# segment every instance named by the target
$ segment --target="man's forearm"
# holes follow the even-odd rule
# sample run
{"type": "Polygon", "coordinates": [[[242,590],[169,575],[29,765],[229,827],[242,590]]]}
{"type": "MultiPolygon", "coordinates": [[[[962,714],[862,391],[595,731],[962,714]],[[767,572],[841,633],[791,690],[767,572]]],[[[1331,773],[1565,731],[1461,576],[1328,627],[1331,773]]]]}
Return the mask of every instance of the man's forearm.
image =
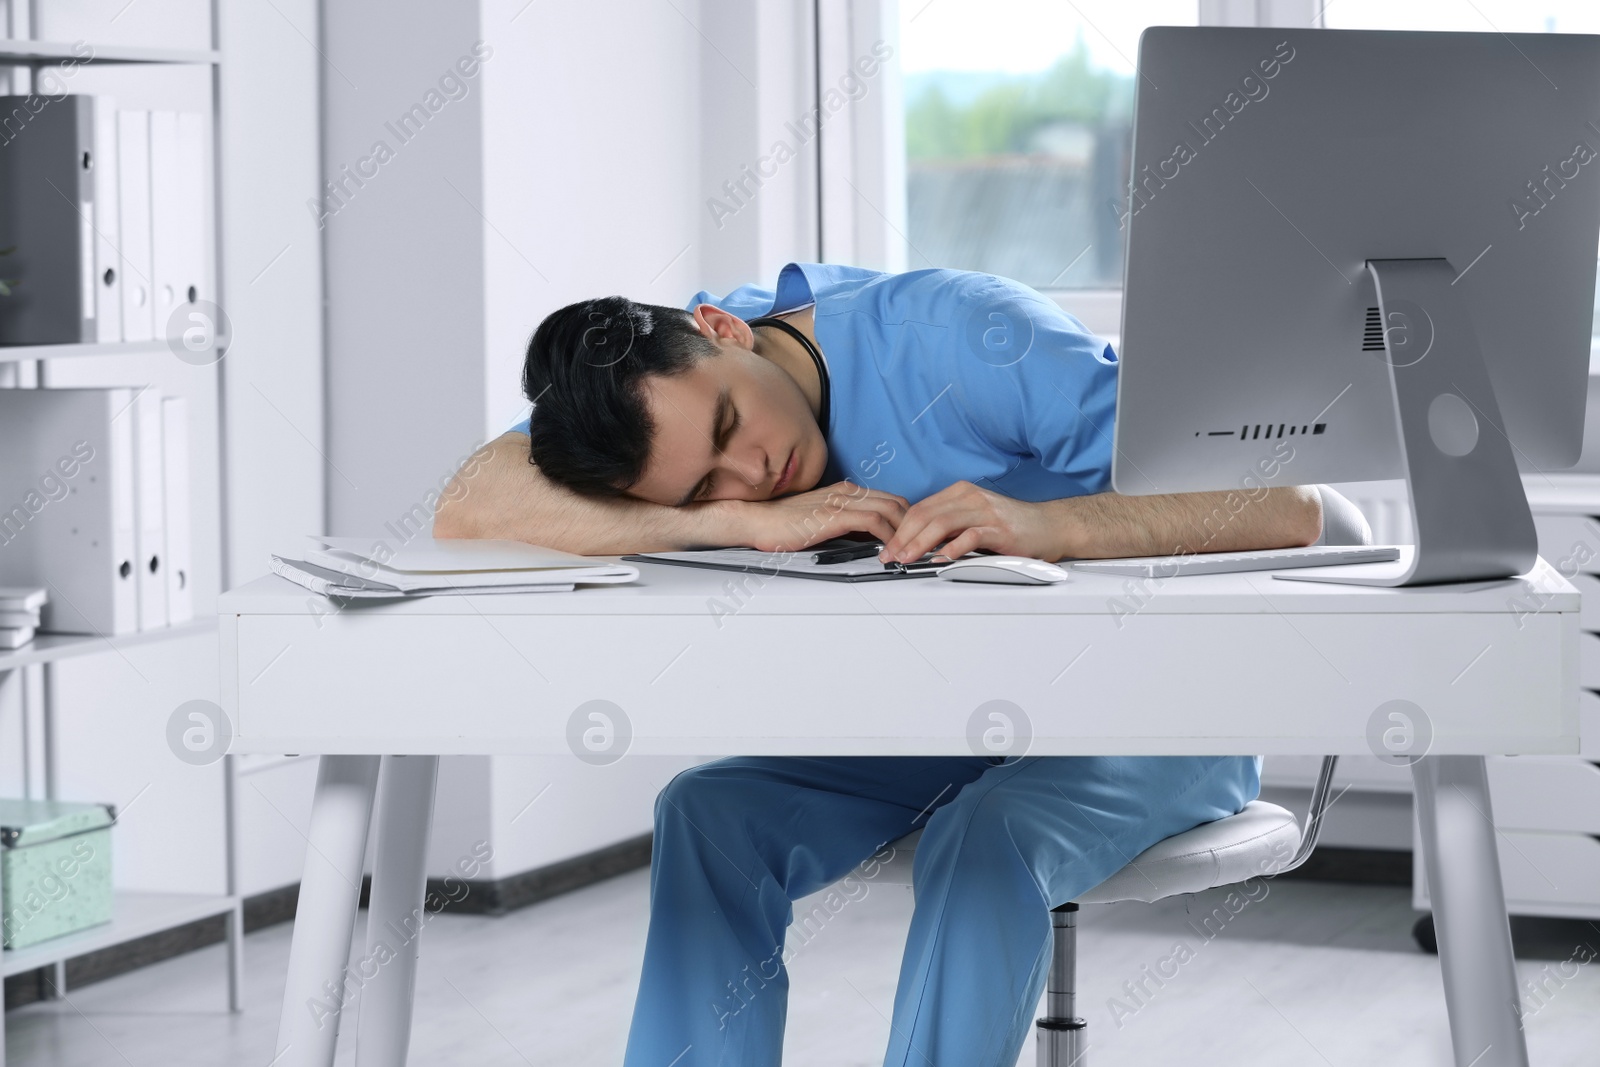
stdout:
{"type": "Polygon", "coordinates": [[[1310,545],[1321,535],[1321,500],[1313,486],[1147,496],[1124,496],[1111,492],[1048,502],[1057,512],[1064,540],[1063,557],[1095,558],[1168,555],[1178,553],[1251,550],[1310,545]]]}
{"type": "Polygon", "coordinates": [[[457,472],[436,508],[433,533],[438,538],[480,538],[518,540],[585,555],[607,555],[648,551],[669,551],[706,543],[710,535],[704,506],[673,508],[628,498],[614,500],[585,497],[549,481],[528,461],[526,436],[512,433],[493,441],[457,472]]]}

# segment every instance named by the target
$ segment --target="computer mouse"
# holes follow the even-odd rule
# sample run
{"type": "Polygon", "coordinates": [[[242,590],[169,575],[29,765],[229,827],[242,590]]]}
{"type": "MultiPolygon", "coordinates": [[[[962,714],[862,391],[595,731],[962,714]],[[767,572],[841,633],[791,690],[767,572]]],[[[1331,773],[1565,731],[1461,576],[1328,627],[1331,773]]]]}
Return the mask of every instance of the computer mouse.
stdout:
{"type": "Polygon", "coordinates": [[[1065,568],[1030,557],[987,555],[957,560],[938,571],[942,580],[1024,585],[1045,585],[1066,581],[1070,574],[1065,568]]]}

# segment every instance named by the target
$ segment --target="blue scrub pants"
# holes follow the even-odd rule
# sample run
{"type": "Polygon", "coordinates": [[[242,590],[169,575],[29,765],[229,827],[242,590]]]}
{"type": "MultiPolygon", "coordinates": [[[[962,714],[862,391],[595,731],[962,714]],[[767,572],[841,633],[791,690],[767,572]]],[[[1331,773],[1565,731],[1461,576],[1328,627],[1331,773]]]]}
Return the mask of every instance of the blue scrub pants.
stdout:
{"type": "Polygon", "coordinates": [[[871,887],[869,864],[796,922],[791,903],[837,882],[893,839],[924,826],[914,865],[915,907],[896,990],[886,1067],[1013,1067],[1048,975],[1051,933],[1048,911],[1096,886],[1156,841],[1241,810],[1259,791],[1259,761],[1253,757],[1028,757],[1002,762],[984,757],[727,758],[681,773],[657,799],[651,878],[651,916],[642,975],[625,1061],[626,1067],[775,1067],[780,1063],[788,986],[785,939],[790,953],[871,887]]]}

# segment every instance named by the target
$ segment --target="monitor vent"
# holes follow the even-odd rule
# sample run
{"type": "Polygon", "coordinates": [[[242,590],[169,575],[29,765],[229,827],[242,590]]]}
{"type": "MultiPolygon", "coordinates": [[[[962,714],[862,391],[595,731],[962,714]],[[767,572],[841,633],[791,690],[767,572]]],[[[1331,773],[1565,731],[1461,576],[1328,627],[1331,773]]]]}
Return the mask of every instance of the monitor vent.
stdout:
{"type": "MultiPolygon", "coordinates": [[[[1203,432],[1206,437],[1237,436],[1237,440],[1248,441],[1279,438],[1300,435],[1307,436],[1324,434],[1327,423],[1301,424],[1277,423],[1265,423],[1257,424],[1247,423],[1239,430],[1212,430],[1203,432]]],[[[1194,437],[1202,437],[1202,431],[1196,431],[1194,437]]]]}
{"type": "Polygon", "coordinates": [[[1380,310],[1376,307],[1369,307],[1366,312],[1365,323],[1362,338],[1361,351],[1368,352],[1380,352],[1385,351],[1385,347],[1380,310]]]}

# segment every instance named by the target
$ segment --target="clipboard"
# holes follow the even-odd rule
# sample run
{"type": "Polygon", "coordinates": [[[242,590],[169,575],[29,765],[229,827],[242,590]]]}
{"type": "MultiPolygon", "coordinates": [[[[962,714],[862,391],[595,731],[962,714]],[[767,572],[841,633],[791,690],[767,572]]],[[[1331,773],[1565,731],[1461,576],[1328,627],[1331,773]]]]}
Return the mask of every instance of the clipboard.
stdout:
{"type": "Polygon", "coordinates": [[[791,552],[767,552],[744,547],[633,554],[619,557],[625,561],[662,564],[840,582],[861,582],[936,577],[951,561],[924,559],[907,564],[897,563],[884,564],[873,557],[834,564],[818,564],[811,560],[816,552],[856,542],[839,539],[791,552]]]}

